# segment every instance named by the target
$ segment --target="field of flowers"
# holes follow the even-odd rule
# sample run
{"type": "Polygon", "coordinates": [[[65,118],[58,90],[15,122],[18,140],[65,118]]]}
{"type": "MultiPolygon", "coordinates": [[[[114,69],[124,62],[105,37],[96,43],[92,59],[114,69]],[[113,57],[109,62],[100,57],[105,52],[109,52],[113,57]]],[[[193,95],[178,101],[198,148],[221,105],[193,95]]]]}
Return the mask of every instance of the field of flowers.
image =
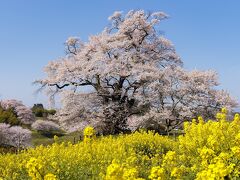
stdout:
{"type": "Polygon", "coordinates": [[[139,131],[128,135],[109,136],[96,138],[94,134],[94,129],[90,127],[86,128],[84,133],[85,137],[84,141],[74,145],[70,143],[59,143],[56,136],[54,144],[46,147],[40,146],[32,149],[26,150],[18,154],[8,154],[0,155],[0,179],[8,180],[19,179],[50,180],[61,179],[65,180],[92,179],[121,180],[148,179],[200,179],[239,179],[240,171],[240,116],[236,114],[233,121],[226,121],[227,112],[224,108],[222,112],[217,114],[215,121],[211,120],[206,122],[200,117],[196,120],[184,124],[185,135],[181,135],[175,140],[170,137],[164,137],[152,132],[139,131]]]}

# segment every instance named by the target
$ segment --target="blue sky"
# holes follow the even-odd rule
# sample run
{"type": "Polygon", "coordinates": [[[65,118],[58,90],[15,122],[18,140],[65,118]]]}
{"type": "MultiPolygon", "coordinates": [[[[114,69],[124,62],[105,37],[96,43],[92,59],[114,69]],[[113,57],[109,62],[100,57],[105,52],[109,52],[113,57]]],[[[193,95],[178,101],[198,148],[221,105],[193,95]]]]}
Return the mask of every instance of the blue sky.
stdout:
{"type": "Polygon", "coordinates": [[[68,36],[77,36],[86,41],[88,36],[100,32],[109,23],[107,19],[114,11],[119,10],[126,12],[132,9],[143,9],[147,11],[163,11],[171,17],[162,23],[161,30],[163,30],[166,37],[172,41],[175,45],[178,53],[184,62],[184,66],[188,69],[215,69],[219,74],[219,79],[221,84],[221,88],[227,89],[231,94],[240,100],[240,60],[239,56],[240,50],[240,13],[239,9],[240,5],[240,1],[236,0],[203,0],[199,1],[187,0],[114,0],[43,0],[39,1],[29,0],[0,0],[0,7],[0,99],[19,99],[29,106],[35,103],[47,103],[47,98],[43,95],[34,95],[35,90],[39,87],[31,85],[34,80],[44,77],[43,68],[48,61],[56,59],[64,55],[64,43],[68,36]]]}

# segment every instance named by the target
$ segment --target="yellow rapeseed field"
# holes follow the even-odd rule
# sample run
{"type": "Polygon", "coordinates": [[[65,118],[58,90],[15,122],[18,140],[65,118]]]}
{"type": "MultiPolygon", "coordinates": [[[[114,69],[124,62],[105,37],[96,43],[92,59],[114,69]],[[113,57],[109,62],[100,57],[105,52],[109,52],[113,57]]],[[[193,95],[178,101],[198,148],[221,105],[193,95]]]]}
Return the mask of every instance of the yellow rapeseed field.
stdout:
{"type": "Polygon", "coordinates": [[[184,123],[184,128],[185,134],[180,136],[176,140],[150,132],[141,131],[126,135],[110,136],[95,138],[95,130],[89,126],[84,130],[85,140],[77,144],[65,143],[58,144],[56,136],[55,138],[56,142],[52,145],[46,147],[40,146],[26,150],[18,154],[8,154],[0,155],[0,179],[13,180],[17,179],[22,180],[28,179],[39,180],[54,180],[58,179],[67,180],[101,179],[112,180],[124,180],[149,179],[153,180],[170,179],[196,179],[200,180],[235,179],[239,179],[240,171],[240,117],[237,113],[232,121],[226,121],[227,112],[224,108],[221,113],[216,114],[216,120],[210,120],[206,122],[200,117],[196,120],[184,123]]]}

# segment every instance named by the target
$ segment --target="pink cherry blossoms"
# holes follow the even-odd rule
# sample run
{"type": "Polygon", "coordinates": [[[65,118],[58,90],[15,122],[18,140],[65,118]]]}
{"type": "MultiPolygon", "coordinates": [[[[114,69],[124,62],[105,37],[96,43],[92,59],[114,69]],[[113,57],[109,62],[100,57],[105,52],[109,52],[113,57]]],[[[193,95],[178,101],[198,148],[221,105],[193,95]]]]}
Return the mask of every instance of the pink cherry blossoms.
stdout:
{"type": "Polygon", "coordinates": [[[159,33],[159,23],[168,17],[165,13],[161,12],[147,13],[142,10],[128,12],[126,15],[119,11],[110,16],[111,25],[107,27],[100,33],[96,35],[90,36],[88,42],[81,42],[76,38],[69,38],[66,42],[67,55],[56,61],[50,62],[45,68],[46,78],[35,81],[43,87],[47,88],[48,92],[52,92],[51,96],[57,93],[64,94],[63,99],[63,106],[58,115],[62,114],[60,121],[65,126],[71,125],[70,129],[84,122],[98,122],[105,125],[107,133],[113,134],[138,128],[142,123],[142,121],[147,122],[150,117],[156,122],[165,126],[167,131],[181,124],[184,120],[193,118],[199,114],[203,114],[207,117],[211,117],[216,110],[224,106],[231,108],[236,105],[235,101],[231,98],[227,92],[215,89],[218,84],[216,73],[211,71],[187,71],[183,69],[183,64],[176,52],[173,44],[159,33]]]}

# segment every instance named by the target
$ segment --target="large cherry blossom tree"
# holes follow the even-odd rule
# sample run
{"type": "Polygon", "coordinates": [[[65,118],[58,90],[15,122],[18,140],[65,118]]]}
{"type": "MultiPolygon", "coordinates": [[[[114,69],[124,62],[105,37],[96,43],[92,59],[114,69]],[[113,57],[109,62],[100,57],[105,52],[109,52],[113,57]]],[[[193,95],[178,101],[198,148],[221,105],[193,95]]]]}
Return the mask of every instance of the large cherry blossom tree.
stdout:
{"type": "Polygon", "coordinates": [[[71,91],[64,100],[65,104],[63,108],[68,109],[63,115],[70,121],[68,117],[75,116],[71,118],[88,116],[84,119],[92,120],[97,119],[107,127],[108,133],[117,133],[129,130],[128,119],[137,119],[131,117],[142,117],[146,116],[150,113],[157,113],[165,122],[169,119],[176,121],[182,120],[187,117],[189,118],[195,115],[198,109],[205,113],[209,111],[206,107],[218,108],[224,105],[233,106],[233,101],[221,96],[223,104],[216,104],[219,92],[213,89],[216,84],[215,74],[210,72],[203,72],[199,71],[187,72],[182,69],[182,62],[176,53],[173,45],[170,41],[163,37],[159,30],[159,24],[168,16],[161,12],[147,13],[142,10],[128,12],[125,16],[122,12],[116,12],[109,18],[111,25],[98,34],[90,37],[88,42],[81,42],[78,38],[70,37],[66,42],[66,56],[58,60],[50,62],[45,68],[47,78],[36,81],[41,84],[43,88],[47,88],[51,97],[57,93],[65,93],[71,91]],[[88,87],[88,91],[83,94],[81,90],[85,87],[88,87]]]}

